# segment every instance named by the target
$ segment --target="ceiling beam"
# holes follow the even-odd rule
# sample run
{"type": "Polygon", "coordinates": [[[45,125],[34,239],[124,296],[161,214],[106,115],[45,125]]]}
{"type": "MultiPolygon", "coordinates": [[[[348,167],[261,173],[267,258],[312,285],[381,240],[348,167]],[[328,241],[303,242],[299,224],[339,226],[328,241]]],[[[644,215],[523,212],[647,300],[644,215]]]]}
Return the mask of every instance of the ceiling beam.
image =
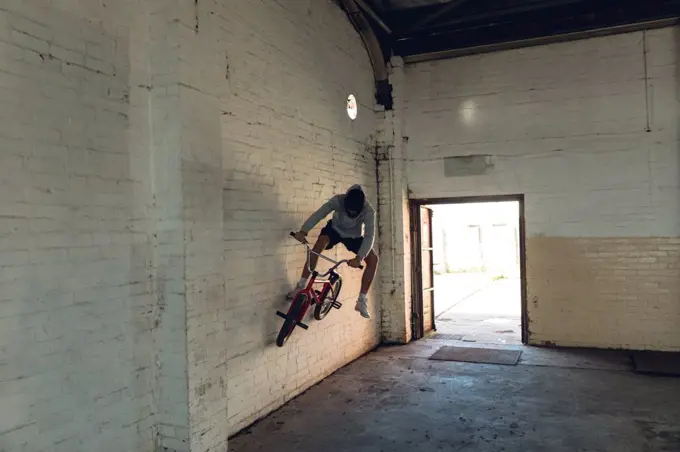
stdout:
{"type": "Polygon", "coordinates": [[[378,14],[385,12],[388,7],[389,9],[389,5],[387,1],[388,0],[367,0],[368,4],[372,6],[374,10],[375,10],[379,13],[378,14]]]}
{"type": "Polygon", "coordinates": [[[422,28],[436,20],[440,17],[458,7],[468,0],[453,0],[449,3],[443,4],[443,6],[438,10],[424,17],[420,20],[415,23],[402,33],[407,34],[415,30],[422,28]]]}
{"type": "Polygon", "coordinates": [[[463,54],[484,52],[488,49],[499,50],[506,43],[518,43],[536,45],[553,36],[566,36],[568,40],[576,33],[607,29],[621,30],[630,25],[677,19],[680,17],[680,0],[646,0],[648,3],[631,3],[621,4],[616,0],[603,1],[595,8],[593,4],[577,8],[563,7],[523,14],[501,21],[490,21],[486,23],[464,24],[457,28],[442,29],[428,35],[416,36],[394,42],[394,53],[403,57],[420,54],[428,54],[446,52],[451,56],[463,54]]]}
{"type": "Polygon", "coordinates": [[[453,58],[476,54],[496,52],[500,51],[580,40],[644,30],[648,30],[678,25],[680,21],[677,17],[642,22],[568,33],[512,41],[508,41],[491,44],[418,54],[407,55],[403,57],[405,63],[413,63],[443,59],[453,58]]]}
{"type": "MultiPolygon", "coordinates": [[[[536,1],[530,4],[496,10],[475,14],[467,14],[457,18],[437,23],[430,27],[421,26],[417,29],[409,30],[413,34],[427,34],[436,29],[443,28],[448,26],[488,19],[494,19],[509,15],[526,12],[541,10],[558,6],[562,6],[571,4],[584,3],[584,0],[550,0],[548,1],[536,1]]],[[[407,39],[411,37],[405,35],[399,39],[407,39]]]]}
{"type": "Polygon", "coordinates": [[[367,4],[365,0],[355,0],[358,6],[376,22],[387,34],[392,34],[392,30],[388,26],[374,10],[367,4]]]}

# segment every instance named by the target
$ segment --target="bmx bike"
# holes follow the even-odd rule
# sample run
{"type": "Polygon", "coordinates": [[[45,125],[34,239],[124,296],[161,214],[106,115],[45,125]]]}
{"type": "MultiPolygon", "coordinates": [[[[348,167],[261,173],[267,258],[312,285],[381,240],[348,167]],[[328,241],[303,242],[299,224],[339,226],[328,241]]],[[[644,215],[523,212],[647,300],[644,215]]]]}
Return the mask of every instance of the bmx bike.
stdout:
{"type": "MultiPolygon", "coordinates": [[[[321,258],[334,264],[329,270],[322,274],[314,270],[306,287],[297,292],[294,296],[290,307],[285,314],[279,311],[275,314],[285,319],[277,337],[276,343],[280,348],[286,343],[297,325],[307,331],[308,326],[302,322],[310,306],[315,305],[314,318],[319,321],[325,318],[332,308],[339,309],[343,306],[338,300],[342,285],[342,278],[336,271],[338,267],[349,262],[348,260],[336,261],[312,250],[308,243],[301,242],[307,248],[307,256],[306,265],[309,265],[311,254],[315,254],[321,258]]],[[[295,233],[291,232],[290,235],[294,237],[295,233]]]]}

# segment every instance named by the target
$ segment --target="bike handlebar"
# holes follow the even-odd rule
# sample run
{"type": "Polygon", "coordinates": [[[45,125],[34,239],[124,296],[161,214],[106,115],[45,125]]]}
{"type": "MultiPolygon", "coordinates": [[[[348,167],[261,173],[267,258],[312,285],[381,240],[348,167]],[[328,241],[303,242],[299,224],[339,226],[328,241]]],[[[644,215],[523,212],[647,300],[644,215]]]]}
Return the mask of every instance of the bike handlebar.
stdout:
{"type": "MultiPolygon", "coordinates": [[[[310,246],[308,242],[299,242],[304,245],[307,249],[308,254],[314,254],[321,258],[334,264],[336,264],[323,274],[320,274],[321,277],[325,277],[341,265],[349,262],[349,260],[336,261],[320,253],[315,252],[310,246]]],[[[290,236],[291,236],[297,240],[295,232],[290,232],[290,236]]],[[[364,269],[363,265],[359,265],[359,269],[364,269]]]]}

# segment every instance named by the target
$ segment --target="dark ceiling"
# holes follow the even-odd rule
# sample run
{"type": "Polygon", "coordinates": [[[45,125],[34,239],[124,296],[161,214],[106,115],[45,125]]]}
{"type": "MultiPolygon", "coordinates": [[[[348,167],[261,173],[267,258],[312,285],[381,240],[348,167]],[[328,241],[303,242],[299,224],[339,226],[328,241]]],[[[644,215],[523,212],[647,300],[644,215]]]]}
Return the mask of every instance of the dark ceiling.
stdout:
{"type": "Polygon", "coordinates": [[[454,55],[505,47],[536,44],[547,40],[574,39],[605,31],[618,32],[636,28],[662,26],[676,23],[680,13],[680,0],[356,0],[367,10],[371,10],[374,14],[368,15],[386,56],[393,54],[413,59],[422,58],[426,55],[439,54],[454,55]]]}

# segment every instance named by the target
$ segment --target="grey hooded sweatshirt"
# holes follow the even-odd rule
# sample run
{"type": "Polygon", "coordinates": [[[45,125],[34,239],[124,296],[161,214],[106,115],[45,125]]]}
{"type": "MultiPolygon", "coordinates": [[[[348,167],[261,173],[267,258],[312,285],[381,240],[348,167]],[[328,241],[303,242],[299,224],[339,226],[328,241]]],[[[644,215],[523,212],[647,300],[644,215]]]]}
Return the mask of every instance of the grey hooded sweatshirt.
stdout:
{"type": "MultiPolygon", "coordinates": [[[[365,235],[357,256],[364,259],[373,248],[375,237],[375,211],[372,205],[366,199],[363,209],[357,217],[353,218],[349,217],[344,208],[344,202],[345,194],[334,196],[330,199],[308,218],[306,222],[302,225],[301,230],[307,233],[312,229],[323,219],[333,211],[332,227],[342,238],[357,238],[362,236],[362,225],[365,226],[365,235]]],[[[357,188],[363,190],[360,185],[353,185],[347,191],[357,188]]]]}

